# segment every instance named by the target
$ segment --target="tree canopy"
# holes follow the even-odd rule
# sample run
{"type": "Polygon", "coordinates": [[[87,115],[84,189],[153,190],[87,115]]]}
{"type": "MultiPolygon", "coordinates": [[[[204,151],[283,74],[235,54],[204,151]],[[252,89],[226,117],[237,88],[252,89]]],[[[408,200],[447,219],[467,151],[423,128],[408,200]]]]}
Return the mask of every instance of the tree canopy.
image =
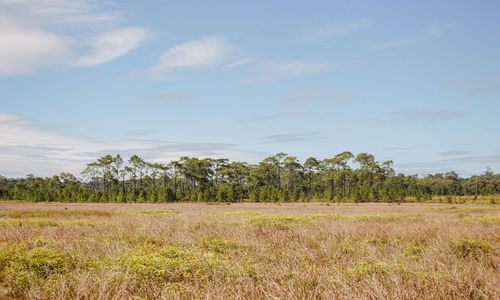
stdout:
{"type": "Polygon", "coordinates": [[[0,198],[5,199],[35,201],[84,202],[164,202],[187,201],[217,202],[262,201],[307,201],[321,199],[328,199],[332,201],[352,201],[357,202],[372,201],[399,202],[410,196],[417,201],[430,199],[434,196],[491,195],[500,192],[500,174],[495,174],[489,169],[481,175],[468,178],[461,178],[454,172],[430,174],[423,178],[412,175],[395,174],[391,161],[377,162],[373,154],[361,153],[355,156],[350,152],[346,151],[322,160],[313,157],[307,158],[302,165],[296,157],[282,152],[266,158],[257,164],[233,161],[227,159],[197,158],[184,156],[167,164],[147,161],[135,154],[125,161],[120,155],[105,155],[87,164],[80,179],[69,173],[63,173],[45,178],[28,175],[24,178],[7,178],[0,176],[0,198]]]}

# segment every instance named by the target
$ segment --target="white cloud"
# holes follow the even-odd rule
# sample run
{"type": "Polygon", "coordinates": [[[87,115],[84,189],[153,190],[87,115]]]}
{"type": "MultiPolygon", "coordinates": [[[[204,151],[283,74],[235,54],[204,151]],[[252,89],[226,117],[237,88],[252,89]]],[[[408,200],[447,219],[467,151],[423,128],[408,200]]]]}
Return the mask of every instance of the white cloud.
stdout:
{"type": "Polygon", "coordinates": [[[45,66],[90,66],[104,63],[123,55],[136,48],[149,36],[148,30],[142,28],[118,26],[120,12],[108,1],[80,0],[0,0],[0,76],[7,76],[29,74],[35,72],[45,66]],[[90,52],[81,57],[74,59],[76,52],[79,48],[90,48],[90,52]],[[89,39],[85,38],[98,30],[103,33],[89,39]]]}
{"type": "Polygon", "coordinates": [[[0,14],[0,76],[7,76],[24,74],[33,72],[40,67],[55,63],[61,59],[68,56],[70,48],[70,40],[64,36],[55,34],[29,24],[22,24],[14,22],[13,18],[0,14]]]}
{"type": "Polygon", "coordinates": [[[149,38],[150,34],[147,29],[139,27],[129,27],[125,28],[121,28],[103,33],[90,39],[89,43],[91,48],[90,52],[85,55],[78,58],[73,62],[72,61],[71,66],[80,67],[87,67],[105,63],[124,55],[140,46],[143,42],[149,38]]]}
{"type": "Polygon", "coordinates": [[[292,79],[304,75],[318,73],[326,69],[327,65],[326,64],[314,63],[301,60],[288,60],[286,61],[266,61],[258,63],[254,68],[255,73],[256,72],[259,79],[275,81],[278,80],[292,79]]]}
{"type": "Polygon", "coordinates": [[[213,36],[187,42],[171,48],[164,52],[158,59],[156,64],[147,69],[142,72],[148,75],[161,77],[165,73],[182,70],[213,66],[221,63],[227,60],[231,55],[234,49],[234,46],[228,43],[224,37],[218,36],[213,36]]]}
{"type": "Polygon", "coordinates": [[[348,34],[359,30],[367,28],[371,26],[373,22],[368,19],[361,19],[357,20],[344,22],[339,22],[331,23],[327,25],[323,28],[313,33],[308,34],[303,36],[302,39],[307,42],[325,39],[332,37],[337,36],[348,34]]]}
{"type": "Polygon", "coordinates": [[[0,7],[10,11],[18,15],[23,15],[35,19],[44,24],[77,24],[111,22],[119,20],[121,13],[115,9],[113,1],[79,0],[0,0],[0,7]]]}
{"type": "Polygon", "coordinates": [[[150,161],[165,162],[184,156],[205,157],[225,157],[235,160],[242,160],[255,162],[263,158],[268,154],[247,151],[238,149],[236,145],[219,143],[198,143],[172,142],[153,140],[126,140],[102,141],[90,138],[59,133],[48,129],[36,122],[24,119],[15,115],[0,113],[0,175],[7,176],[24,176],[30,173],[40,176],[49,176],[63,172],[70,172],[78,176],[87,163],[93,161],[99,156],[118,153],[126,157],[136,154],[150,161]]]}
{"type": "Polygon", "coordinates": [[[224,68],[227,69],[238,67],[251,63],[256,60],[255,59],[254,57],[245,57],[241,59],[234,62],[232,62],[225,66],[224,68]]]}

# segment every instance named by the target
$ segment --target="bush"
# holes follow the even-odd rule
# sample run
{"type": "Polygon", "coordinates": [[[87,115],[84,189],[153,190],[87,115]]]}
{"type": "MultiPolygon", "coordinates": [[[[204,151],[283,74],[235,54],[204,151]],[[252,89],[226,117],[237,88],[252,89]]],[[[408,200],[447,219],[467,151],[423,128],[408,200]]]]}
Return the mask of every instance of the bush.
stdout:
{"type": "Polygon", "coordinates": [[[469,258],[477,259],[483,256],[488,255],[493,253],[493,249],[487,242],[478,240],[473,240],[464,239],[454,242],[450,242],[449,245],[453,252],[459,257],[470,259],[469,258]]]}

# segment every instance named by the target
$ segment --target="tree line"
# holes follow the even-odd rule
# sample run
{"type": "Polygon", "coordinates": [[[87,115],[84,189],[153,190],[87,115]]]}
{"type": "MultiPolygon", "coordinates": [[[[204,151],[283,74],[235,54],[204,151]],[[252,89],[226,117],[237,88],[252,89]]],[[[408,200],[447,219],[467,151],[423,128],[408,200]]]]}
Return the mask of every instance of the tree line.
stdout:
{"type": "Polygon", "coordinates": [[[268,157],[256,164],[232,161],[225,158],[221,159],[185,157],[167,164],[146,161],[135,154],[126,161],[119,155],[105,155],[88,164],[81,174],[82,178],[66,173],[45,178],[28,175],[24,178],[7,178],[0,176],[0,199],[40,202],[164,202],[190,201],[211,202],[231,202],[250,201],[254,202],[305,201],[324,199],[341,202],[345,201],[362,202],[400,202],[409,197],[417,201],[431,200],[433,196],[492,195],[500,192],[500,174],[494,174],[489,168],[481,175],[468,178],[461,178],[454,172],[430,174],[423,178],[413,175],[395,174],[392,161],[377,162],[372,154],[362,153],[355,156],[347,151],[322,160],[310,156],[302,165],[296,157],[281,153],[268,157]]]}

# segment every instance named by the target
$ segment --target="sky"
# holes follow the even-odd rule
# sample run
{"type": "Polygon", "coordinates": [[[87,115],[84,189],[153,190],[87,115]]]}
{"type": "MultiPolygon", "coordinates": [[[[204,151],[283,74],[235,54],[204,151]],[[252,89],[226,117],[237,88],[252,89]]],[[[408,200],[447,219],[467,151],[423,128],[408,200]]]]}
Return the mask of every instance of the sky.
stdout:
{"type": "Polygon", "coordinates": [[[64,171],[79,175],[86,164],[105,154],[138,155],[149,161],[167,162],[183,156],[226,158],[254,163],[281,151],[296,156],[303,162],[307,157],[330,158],[343,151],[371,153],[380,162],[392,159],[396,172],[422,175],[453,170],[465,177],[482,173],[488,168],[500,173],[500,5],[499,1],[332,1],[260,1],[201,1],[181,0],[106,1],[86,0],[0,0],[0,175],[13,178],[31,174],[48,177],[64,171]]]}

